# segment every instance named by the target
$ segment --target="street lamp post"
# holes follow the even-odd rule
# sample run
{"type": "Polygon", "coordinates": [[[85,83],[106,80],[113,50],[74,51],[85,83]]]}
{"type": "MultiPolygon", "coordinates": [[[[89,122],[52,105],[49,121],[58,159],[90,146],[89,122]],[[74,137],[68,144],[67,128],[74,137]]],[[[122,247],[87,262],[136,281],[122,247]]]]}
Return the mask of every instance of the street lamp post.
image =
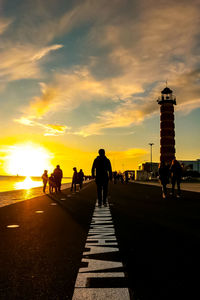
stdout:
{"type": "Polygon", "coordinates": [[[151,174],[152,172],[152,168],[153,170],[152,165],[152,145],[153,147],[154,143],[149,143],[150,147],[150,154],[151,168],[151,174]]]}

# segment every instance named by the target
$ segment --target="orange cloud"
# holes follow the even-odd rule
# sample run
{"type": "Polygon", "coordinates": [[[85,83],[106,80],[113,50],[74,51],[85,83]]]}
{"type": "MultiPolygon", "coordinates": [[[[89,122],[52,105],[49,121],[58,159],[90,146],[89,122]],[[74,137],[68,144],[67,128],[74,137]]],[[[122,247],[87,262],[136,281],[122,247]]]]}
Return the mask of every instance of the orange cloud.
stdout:
{"type": "Polygon", "coordinates": [[[108,151],[107,154],[110,158],[121,159],[131,159],[135,158],[148,154],[148,151],[144,149],[136,148],[130,148],[130,149],[123,151],[108,151]]]}
{"type": "Polygon", "coordinates": [[[55,124],[45,124],[35,121],[34,118],[22,117],[18,119],[13,120],[23,125],[30,126],[34,126],[42,128],[44,131],[44,135],[47,136],[54,136],[63,135],[66,131],[70,129],[71,128],[65,125],[55,124]]]}
{"type": "Polygon", "coordinates": [[[145,102],[141,104],[132,103],[131,101],[127,101],[118,107],[116,110],[103,112],[97,117],[97,122],[92,123],[88,125],[82,127],[79,132],[75,133],[86,137],[92,135],[96,135],[103,134],[103,130],[107,128],[112,128],[127,127],[133,124],[138,124],[142,122],[146,118],[152,116],[156,112],[158,112],[157,104],[155,100],[149,100],[149,102],[145,102]]]}
{"type": "MultiPolygon", "coordinates": [[[[116,0],[108,4],[99,19],[99,10],[105,5],[106,1],[86,1],[74,6],[58,19],[53,19],[46,23],[37,34],[40,42],[43,36],[46,43],[50,41],[55,37],[68,32],[73,28],[88,20],[92,16],[95,21],[88,35],[88,45],[94,45],[99,49],[109,49],[105,55],[99,55],[91,57],[87,66],[83,67],[75,67],[70,70],[62,70],[62,74],[57,73],[47,84],[41,83],[41,94],[31,99],[29,107],[24,109],[24,117],[39,119],[52,111],[63,109],[70,111],[77,107],[82,103],[93,101],[99,102],[107,100],[115,102],[121,100],[117,108],[110,111],[99,112],[96,117],[96,121],[81,128],[75,133],[84,136],[103,133],[103,129],[109,128],[126,127],[137,124],[159,112],[156,100],[166,78],[170,78],[169,86],[176,92],[179,108],[184,107],[189,111],[199,106],[199,91],[195,77],[183,79],[185,75],[191,71],[198,62],[199,58],[193,55],[193,50],[196,36],[199,30],[198,1],[193,1],[194,5],[184,0],[184,5],[173,1],[156,3],[156,1],[147,2],[142,0],[137,8],[140,14],[140,18],[134,18],[127,12],[116,19],[115,14],[123,6],[121,1],[116,0]],[[143,93],[148,89],[152,90],[141,97],[136,94],[143,93]]],[[[35,63],[52,50],[60,49],[61,45],[54,45],[49,47],[43,47],[31,56],[34,68],[39,66],[35,63]]],[[[40,70],[31,70],[34,75],[40,70]]],[[[23,123],[30,126],[29,121],[23,123]]]]}
{"type": "Polygon", "coordinates": [[[43,83],[40,83],[40,85],[42,89],[42,96],[33,98],[28,109],[28,113],[32,116],[36,117],[40,117],[44,115],[50,110],[58,105],[59,99],[59,90],[55,87],[47,86],[43,83]]]}
{"type": "Polygon", "coordinates": [[[44,127],[46,131],[44,135],[47,136],[51,136],[49,135],[53,136],[60,135],[64,134],[67,129],[68,129],[70,128],[64,125],[50,124],[46,124],[48,125],[44,125],[44,127]]]}
{"type": "Polygon", "coordinates": [[[99,81],[92,75],[88,68],[84,67],[77,67],[63,74],[55,74],[53,81],[48,84],[40,83],[41,89],[41,96],[34,97],[31,101],[29,107],[24,108],[24,113],[32,118],[38,118],[42,117],[51,111],[59,111],[61,108],[70,111],[77,107],[82,103],[86,101],[88,102],[96,100],[101,101],[107,98],[114,102],[119,99],[124,99],[131,96],[132,94],[137,93],[143,91],[140,85],[132,83],[128,81],[116,79],[116,80],[111,79],[107,80],[107,79],[99,81]]]}
{"type": "Polygon", "coordinates": [[[0,35],[6,31],[9,26],[12,22],[12,20],[7,18],[4,18],[0,17],[0,35]]]}
{"type": "Polygon", "coordinates": [[[4,78],[5,81],[19,80],[20,79],[37,78],[41,76],[41,70],[39,65],[39,61],[45,56],[51,52],[60,49],[63,45],[53,45],[46,47],[42,47],[40,48],[30,44],[18,45],[12,45],[9,41],[0,51],[0,58],[1,62],[0,67],[0,78],[4,78]]]}

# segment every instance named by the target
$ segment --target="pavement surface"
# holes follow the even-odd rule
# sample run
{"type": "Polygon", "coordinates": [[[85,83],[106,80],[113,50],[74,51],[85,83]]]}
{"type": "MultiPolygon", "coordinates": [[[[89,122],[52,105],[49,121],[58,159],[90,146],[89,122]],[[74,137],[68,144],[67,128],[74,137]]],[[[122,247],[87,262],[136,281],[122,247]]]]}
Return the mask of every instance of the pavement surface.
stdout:
{"type": "MultiPolygon", "coordinates": [[[[17,190],[2,192],[0,192],[0,207],[1,207],[12,204],[22,201],[26,200],[40,196],[44,195],[43,188],[44,187],[37,187],[33,188],[17,190]]],[[[71,186],[71,183],[65,183],[61,185],[61,190],[68,188],[71,186]]],[[[50,186],[47,186],[46,191],[48,191],[49,187],[50,186]]]]}
{"type": "Polygon", "coordinates": [[[149,185],[143,185],[135,183],[111,185],[109,195],[109,208],[95,208],[96,198],[96,190],[95,183],[88,183],[80,193],[72,194],[68,189],[59,194],[46,195],[0,208],[0,236],[1,240],[0,257],[0,299],[90,299],[121,299],[115,295],[121,295],[126,299],[146,300],[185,299],[200,299],[199,280],[200,258],[200,193],[183,191],[183,198],[177,199],[170,198],[163,200],[161,196],[161,188],[149,185]],[[108,248],[106,253],[96,254],[97,248],[102,250],[108,248]],[[79,293],[79,283],[86,282],[83,294],[82,284],[79,293]],[[99,280],[94,273],[104,274],[99,280]],[[9,228],[8,225],[17,225],[9,228]],[[109,234],[109,239],[104,237],[109,234]],[[101,247],[103,242],[106,247],[101,247]]]}
{"type": "MultiPolygon", "coordinates": [[[[191,182],[181,182],[181,190],[187,191],[198,192],[200,193],[200,182],[193,183],[191,182]]],[[[134,181],[137,183],[149,185],[160,186],[160,182],[148,181],[144,182],[146,181],[134,181]]],[[[170,191],[171,187],[171,184],[169,184],[168,183],[167,187],[170,191]]]]}

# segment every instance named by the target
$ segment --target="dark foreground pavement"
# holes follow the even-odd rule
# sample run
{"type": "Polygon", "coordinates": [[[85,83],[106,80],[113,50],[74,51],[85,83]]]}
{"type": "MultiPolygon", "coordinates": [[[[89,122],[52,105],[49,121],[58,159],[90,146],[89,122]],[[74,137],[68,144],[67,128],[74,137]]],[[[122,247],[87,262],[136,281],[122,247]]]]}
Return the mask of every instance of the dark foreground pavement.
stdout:
{"type": "Polygon", "coordinates": [[[1,208],[0,211],[0,239],[1,243],[0,254],[0,299],[12,300],[17,299],[71,299],[74,285],[79,267],[86,238],[95,203],[95,185],[85,188],[81,193],[67,197],[69,193],[69,189],[59,195],[37,197],[29,200],[1,208]],[[10,229],[5,227],[10,224],[17,224],[21,227],[10,229]],[[36,213],[36,211],[43,211],[43,213],[36,213]],[[57,205],[50,205],[57,202],[57,205]],[[67,200],[60,200],[65,198],[67,200]]]}
{"type": "Polygon", "coordinates": [[[171,199],[165,200],[161,199],[161,188],[158,187],[133,183],[126,185],[115,185],[111,190],[111,197],[110,202],[118,240],[123,262],[127,271],[129,279],[129,284],[134,291],[136,299],[168,300],[171,299],[200,299],[199,279],[200,261],[200,194],[191,192],[183,192],[183,199],[171,199]]]}
{"type": "MultiPolygon", "coordinates": [[[[119,246],[121,258],[128,276],[129,287],[134,291],[135,299],[158,299],[162,300],[169,299],[200,299],[199,283],[200,255],[200,193],[183,192],[184,198],[164,200],[160,199],[161,191],[159,187],[131,183],[127,185],[112,185],[109,200],[119,246]]],[[[95,204],[96,194],[95,184],[90,184],[81,192],[68,198],[69,190],[64,191],[60,196],[45,196],[36,198],[5,207],[0,209],[0,237],[1,241],[0,258],[0,299],[71,299],[77,274],[79,269],[83,251],[95,204]],[[17,224],[21,227],[10,229],[5,227],[10,224],[17,224]],[[35,213],[39,210],[44,213],[35,213]],[[51,204],[56,202],[56,206],[51,204]]]]}

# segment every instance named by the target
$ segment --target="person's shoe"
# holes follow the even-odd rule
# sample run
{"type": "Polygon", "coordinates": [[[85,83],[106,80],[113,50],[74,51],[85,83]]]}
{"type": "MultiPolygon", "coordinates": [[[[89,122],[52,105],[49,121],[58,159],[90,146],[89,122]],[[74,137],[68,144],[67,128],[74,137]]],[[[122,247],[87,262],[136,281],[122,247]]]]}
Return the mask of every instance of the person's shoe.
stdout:
{"type": "Polygon", "coordinates": [[[98,207],[101,208],[101,204],[98,204],[98,207]]]}
{"type": "Polygon", "coordinates": [[[107,207],[107,203],[102,204],[105,206],[103,207],[107,207]]]}

